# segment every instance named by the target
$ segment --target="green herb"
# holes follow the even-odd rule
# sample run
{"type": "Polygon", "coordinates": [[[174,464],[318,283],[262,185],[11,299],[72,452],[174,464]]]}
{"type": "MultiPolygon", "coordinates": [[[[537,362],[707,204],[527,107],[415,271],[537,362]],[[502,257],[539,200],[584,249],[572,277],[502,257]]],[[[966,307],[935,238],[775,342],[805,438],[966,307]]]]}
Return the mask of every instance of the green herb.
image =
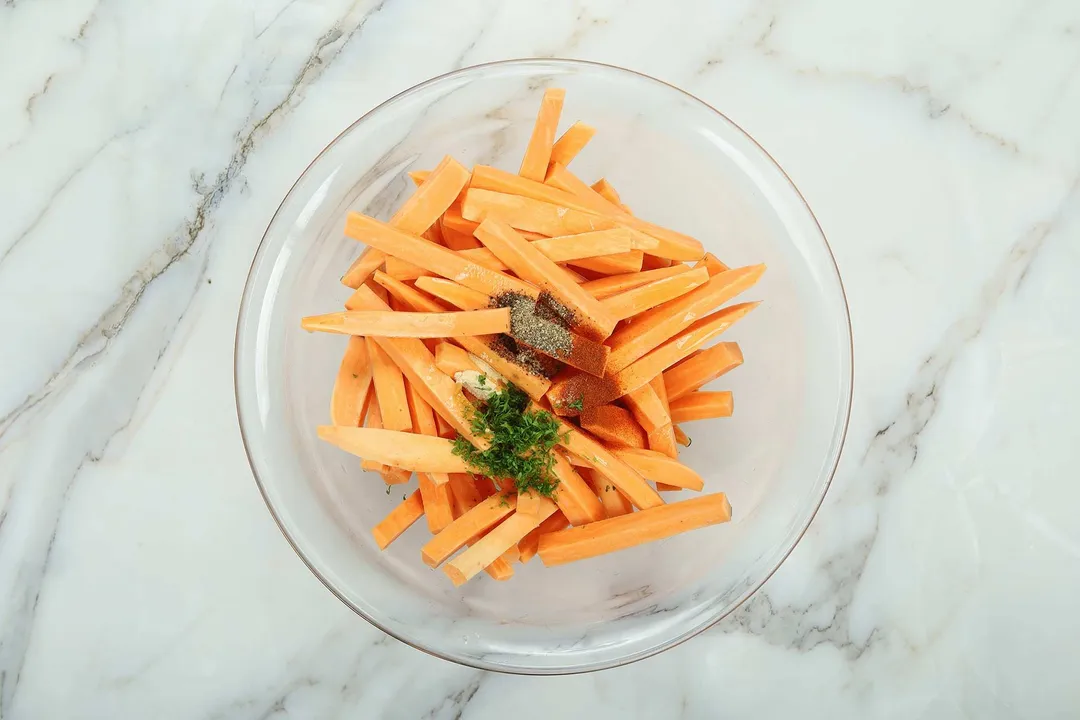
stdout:
{"type": "Polygon", "coordinates": [[[500,506],[503,507],[509,507],[509,498],[507,494],[501,495],[500,506]]]}
{"type": "Polygon", "coordinates": [[[357,379],[359,374],[353,373],[352,374],[353,379],[357,379]]]}
{"type": "Polygon", "coordinates": [[[388,495],[389,497],[391,490],[391,486],[388,485],[386,489],[386,495],[388,495]]]}
{"type": "Polygon", "coordinates": [[[403,502],[407,500],[407,494],[403,494],[402,498],[403,502]]]}
{"type": "Polygon", "coordinates": [[[477,382],[480,387],[486,387],[487,381],[486,374],[481,374],[478,378],[477,382]]]}
{"type": "Polygon", "coordinates": [[[692,444],[693,441],[691,437],[687,436],[687,446],[688,448],[693,445],[692,444]]]}
{"type": "Polygon", "coordinates": [[[605,488],[605,492],[610,492],[611,488],[611,486],[610,485],[606,485],[605,488]]]}
{"type": "Polygon", "coordinates": [[[579,412],[583,412],[583,395],[579,396],[573,401],[565,406],[565,407],[576,410],[579,412]]]}
{"type": "Polygon", "coordinates": [[[459,436],[454,443],[453,453],[462,458],[478,472],[491,477],[513,479],[518,491],[532,490],[545,497],[551,497],[559,483],[552,473],[554,462],[553,448],[563,439],[558,421],[548,412],[542,410],[528,411],[530,399],[524,392],[509,384],[504,390],[492,394],[485,402],[475,409],[470,419],[472,433],[489,440],[491,444],[487,450],[481,451],[459,436]]]}

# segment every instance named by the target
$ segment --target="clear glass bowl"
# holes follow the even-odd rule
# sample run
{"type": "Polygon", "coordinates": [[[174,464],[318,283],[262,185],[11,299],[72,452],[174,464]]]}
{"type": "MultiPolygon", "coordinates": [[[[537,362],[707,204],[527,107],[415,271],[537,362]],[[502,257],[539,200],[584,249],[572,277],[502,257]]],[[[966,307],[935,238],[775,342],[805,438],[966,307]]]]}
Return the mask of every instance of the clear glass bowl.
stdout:
{"type": "Polygon", "coordinates": [[[488,670],[543,674],[596,670],[641,659],[685,640],[725,617],[764,583],[797,544],[824,497],[840,455],[852,396],[852,352],[848,312],[837,268],[816,219],[785,173],[754,140],[714,108],[667,84],[620,68],[572,61],[524,60],[477,66],[436,78],[392,98],[351,125],[316,158],[291,189],[266,231],[250,270],[238,321],[235,368],[238,414],[251,467],[270,510],[296,552],[329,589],[361,616],[396,638],[440,657],[488,670]],[[636,214],[695,236],[729,266],[766,262],[770,270],[745,299],[761,299],[764,304],[724,336],[742,346],[746,363],[715,384],[736,393],[735,417],[685,426],[695,442],[681,457],[705,477],[707,492],[728,492],[734,511],[733,522],[588,561],[547,569],[536,558],[501,584],[482,575],[458,589],[420,560],[420,548],[429,536],[421,522],[381,553],[369,531],[412,486],[385,487],[378,475],[361,472],[358,460],[316,439],[315,426],[327,422],[330,394],[345,338],[300,331],[300,316],[339,309],[350,291],[337,281],[361,247],[341,234],[346,214],[354,209],[386,220],[412,189],[408,170],[431,168],[448,152],[467,165],[483,162],[516,171],[545,86],[567,88],[563,127],[580,118],[599,131],[571,168],[588,181],[607,176],[636,214]]]}

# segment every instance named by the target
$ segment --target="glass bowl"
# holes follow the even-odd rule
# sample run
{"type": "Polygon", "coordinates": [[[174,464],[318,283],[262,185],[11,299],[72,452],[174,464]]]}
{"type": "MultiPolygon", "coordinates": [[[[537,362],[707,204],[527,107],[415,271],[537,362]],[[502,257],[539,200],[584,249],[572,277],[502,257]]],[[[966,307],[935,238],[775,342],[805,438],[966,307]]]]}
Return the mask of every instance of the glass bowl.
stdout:
{"type": "Polygon", "coordinates": [[[348,127],[308,167],[276,211],[254,258],[240,308],[235,355],[236,396],[242,434],[254,476],[274,518],[303,561],[350,608],[392,636],[439,657],[487,670],[541,674],[596,670],[641,659],[682,642],[726,616],[764,583],[797,544],[823,499],[841,452],[851,401],[852,353],[848,313],[840,278],[828,245],[810,209],[784,172],[753,139],[718,111],[670,85],[623,69],[578,61],[520,60],[472,67],[433,79],[390,99],[348,127]],[[301,331],[300,317],[339,309],[350,292],[338,279],[362,247],[342,234],[346,214],[353,209],[385,220],[413,188],[406,171],[431,168],[448,152],[467,165],[485,163],[516,171],[545,87],[567,89],[561,129],[579,118],[599,130],[571,168],[584,179],[608,178],[637,215],[694,236],[731,267],[762,262],[770,266],[762,281],[741,299],[764,303],[723,338],[740,342],[746,362],[714,385],[735,391],[734,417],[686,425],[693,442],[681,458],[705,477],[707,492],[727,492],[734,511],[732,522],[587,561],[546,569],[538,559],[516,567],[510,582],[495,582],[482,574],[459,589],[420,560],[420,547],[430,537],[422,520],[381,553],[369,531],[414,486],[385,486],[378,475],[361,472],[358,459],[316,439],[315,426],[328,422],[328,401],[346,338],[301,331]]]}

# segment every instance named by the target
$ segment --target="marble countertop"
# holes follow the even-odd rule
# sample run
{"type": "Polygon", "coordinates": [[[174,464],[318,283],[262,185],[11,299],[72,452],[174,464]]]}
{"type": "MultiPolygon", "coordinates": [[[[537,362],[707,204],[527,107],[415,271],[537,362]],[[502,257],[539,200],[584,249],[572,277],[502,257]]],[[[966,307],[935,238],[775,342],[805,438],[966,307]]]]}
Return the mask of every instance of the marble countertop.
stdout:
{"type": "Polygon", "coordinates": [[[407,0],[196,0],[138,4],[99,0],[6,0],[0,7],[0,586],[0,718],[761,718],[1068,718],[1080,716],[1080,520],[1080,76],[1080,4],[1073,1],[852,0],[695,2],[418,3],[407,0]],[[821,513],[791,558],[749,603],[713,629],[666,654],[620,669],[553,680],[494,675],[440,661],[390,639],[351,613],[310,574],[283,539],[255,489],[240,440],[231,385],[233,338],[240,293],[251,257],[271,214],[308,161],[347,124],[383,99],[425,78],[460,66],[515,56],[566,56],[621,64],[682,86],[723,110],[773,153],[807,197],[832,243],[850,298],[856,348],[856,397],[845,456],[821,513]]]}

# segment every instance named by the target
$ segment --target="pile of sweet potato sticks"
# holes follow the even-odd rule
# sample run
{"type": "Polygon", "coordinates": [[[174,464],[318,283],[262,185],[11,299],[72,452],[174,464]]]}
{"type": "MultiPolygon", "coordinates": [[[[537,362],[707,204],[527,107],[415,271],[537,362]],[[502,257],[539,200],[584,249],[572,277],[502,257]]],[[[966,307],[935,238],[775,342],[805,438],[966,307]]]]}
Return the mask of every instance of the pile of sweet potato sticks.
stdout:
{"type": "Polygon", "coordinates": [[[666,503],[658,491],[703,490],[702,476],[678,461],[678,446],[690,444],[679,423],[732,415],[732,394],[699,389],[744,361],[736,343],[708,344],[758,304],[725,305],[760,279],[764,265],[729,269],[690,237],[635,217],[605,178],[589,186],[566,168],[594,135],[595,129],[578,121],[555,140],[565,92],[550,88],[545,95],[518,174],[481,165],[470,171],[448,155],[434,170],[410,173],[418,188],[387,223],[356,213],[349,214],[344,234],[368,245],[341,280],[355,291],[341,312],[304,318],[303,328],[350,335],[333,391],[330,425],[318,428],[319,437],[363,459],[362,468],[380,473],[388,485],[407,483],[416,472],[419,485],[372,530],[377,545],[384,549],[423,515],[433,536],[421,551],[424,563],[443,569],[457,586],[483,571],[499,581],[512,577],[514,562],[527,562],[537,553],[547,567],[591,557],[731,519],[731,508],[722,492],[666,503]],[[553,456],[557,490],[550,498],[516,490],[513,480],[482,477],[452,450],[459,435],[483,451],[490,439],[476,434],[470,419],[478,397],[474,381],[482,375],[495,389],[511,383],[532,398],[532,408],[552,412],[563,434],[553,456]],[[536,312],[535,324],[560,340],[555,347],[518,330],[507,297],[556,308],[555,314],[536,312]]]}

